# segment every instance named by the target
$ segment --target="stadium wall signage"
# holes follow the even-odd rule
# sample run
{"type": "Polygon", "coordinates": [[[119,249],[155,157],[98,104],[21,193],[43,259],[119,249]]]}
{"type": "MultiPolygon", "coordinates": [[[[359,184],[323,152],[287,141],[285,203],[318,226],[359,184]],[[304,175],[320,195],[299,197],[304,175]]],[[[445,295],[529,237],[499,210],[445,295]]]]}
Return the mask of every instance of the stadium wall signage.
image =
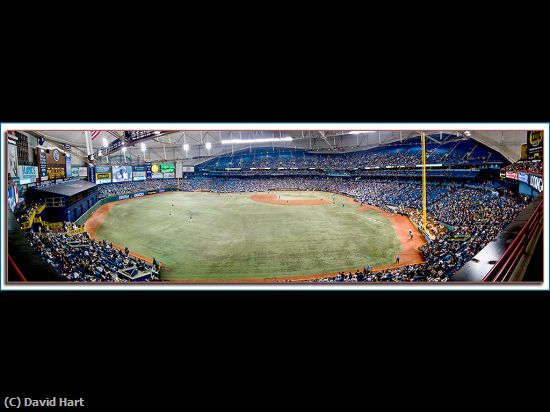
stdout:
{"type": "Polygon", "coordinates": [[[48,176],[47,171],[47,165],[46,154],[45,150],[40,148],[41,149],[37,149],[38,153],[37,155],[38,159],[38,162],[40,170],[40,176],[41,180],[47,180],[48,176]]]}
{"type": "Polygon", "coordinates": [[[512,179],[514,180],[518,180],[518,173],[516,172],[511,172],[507,171],[506,174],[506,178],[512,179]]]}
{"type": "Polygon", "coordinates": [[[123,195],[118,197],[119,200],[127,199],[131,196],[129,195],[123,195]]]}
{"type": "Polygon", "coordinates": [[[111,167],[109,166],[95,166],[95,183],[100,184],[107,183],[111,183],[112,176],[111,171],[111,167]]]}
{"type": "Polygon", "coordinates": [[[128,139],[132,141],[136,141],[142,139],[153,136],[157,136],[156,135],[153,131],[124,131],[124,136],[128,139]]]}
{"type": "Polygon", "coordinates": [[[38,171],[37,167],[33,166],[18,166],[19,170],[19,176],[21,180],[25,179],[29,179],[33,181],[35,181],[37,177],[38,171]]]}
{"type": "Polygon", "coordinates": [[[66,156],[57,149],[51,150],[46,150],[46,164],[48,179],[60,179],[65,178],[66,174],[66,156]]]}
{"type": "Polygon", "coordinates": [[[139,193],[137,193],[133,194],[134,199],[135,198],[145,196],[145,193],[141,192],[139,193]]]}
{"type": "Polygon", "coordinates": [[[521,182],[528,183],[529,177],[529,175],[525,173],[519,172],[518,175],[518,180],[521,182]]]}
{"type": "Polygon", "coordinates": [[[539,192],[542,192],[543,190],[543,182],[542,178],[534,175],[529,175],[529,185],[533,188],[539,192]]]}
{"type": "Polygon", "coordinates": [[[159,172],[164,173],[174,173],[175,171],[175,164],[171,163],[160,163],[160,167],[159,172]]]}
{"type": "Polygon", "coordinates": [[[90,164],[88,166],[89,171],[88,176],[89,181],[93,183],[96,183],[95,178],[95,166],[90,164]]]}
{"type": "Polygon", "coordinates": [[[136,181],[141,181],[146,180],[146,167],[144,166],[133,166],[133,180],[136,181]]]}
{"type": "Polygon", "coordinates": [[[66,173],[67,177],[72,177],[72,157],[70,153],[66,153],[66,173]]]}
{"type": "Polygon", "coordinates": [[[528,159],[537,159],[541,158],[542,154],[543,146],[543,131],[527,131],[527,153],[528,159]]]}
{"type": "Polygon", "coordinates": [[[117,182],[132,181],[132,166],[112,166],[112,174],[113,182],[117,182]]]}
{"type": "MultiPolygon", "coordinates": [[[[35,166],[18,166],[17,169],[18,171],[19,185],[34,183],[35,183],[38,177],[38,168],[35,166]]],[[[17,177],[14,176],[12,179],[17,177]]]]}

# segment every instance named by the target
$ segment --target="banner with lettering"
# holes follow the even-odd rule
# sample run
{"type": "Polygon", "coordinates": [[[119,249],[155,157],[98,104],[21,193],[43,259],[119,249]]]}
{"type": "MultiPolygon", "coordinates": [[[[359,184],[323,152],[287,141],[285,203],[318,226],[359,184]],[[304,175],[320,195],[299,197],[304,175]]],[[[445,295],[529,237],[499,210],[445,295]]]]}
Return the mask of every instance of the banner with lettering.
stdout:
{"type": "Polygon", "coordinates": [[[542,158],[543,144],[543,131],[527,131],[527,155],[530,160],[534,159],[538,159],[542,158]]]}

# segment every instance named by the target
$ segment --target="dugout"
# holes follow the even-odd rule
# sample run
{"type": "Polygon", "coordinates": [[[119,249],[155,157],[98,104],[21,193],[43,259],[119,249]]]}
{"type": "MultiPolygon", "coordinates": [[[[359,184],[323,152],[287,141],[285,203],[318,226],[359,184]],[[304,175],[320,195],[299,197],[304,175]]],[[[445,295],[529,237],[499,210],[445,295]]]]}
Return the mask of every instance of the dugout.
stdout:
{"type": "Polygon", "coordinates": [[[82,180],[76,180],[44,187],[30,187],[27,193],[27,198],[30,203],[45,203],[46,207],[41,215],[42,219],[48,222],[52,222],[75,221],[94,205],[98,200],[98,192],[96,184],[82,180]]]}

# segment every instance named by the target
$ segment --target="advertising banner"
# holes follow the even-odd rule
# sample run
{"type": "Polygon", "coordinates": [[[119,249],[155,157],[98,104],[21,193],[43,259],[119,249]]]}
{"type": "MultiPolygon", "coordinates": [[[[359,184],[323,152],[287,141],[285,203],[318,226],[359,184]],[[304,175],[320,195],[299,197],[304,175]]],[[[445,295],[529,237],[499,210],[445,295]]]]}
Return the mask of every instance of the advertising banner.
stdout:
{"type": "Polygon", "coordinates": [[[66,176],[68,177],[72,177],[72,157],[70,153],[66,153],[65,158],[66,156],[66,176]]]}
{"type": "Polygon", "coordinates": [[[37,156],[38,166],[40,170],[40,177],[41,181],[48,180],[47,168],[46,153],[45,149],[39,148],[37,148],[37,156]]]}
{"type": "Polygon", "coordinates": [[[527,131],[527,155],[529,160],[536,159],[542,159],[543,143],[543,131],[527,131]]]}
{"type": "Polygon", "coordinates": [[[87,167],[79,167],[78,170],[78,175],[81,177],[87,177],[88,175],[88,171],[87,167]]]}
{"type": "Polygon", "coordinates": [[[132,179],[132,166],[112,166],[112,181],[115,182],[120,182],[131,181],[132,179]]]}
{"type": "Polygon", "coordinates": [[[517,172],[513,172],[507,171],[506,174],[506,178],[517,180],[518,180],[518,174],[517,172]]]}
{"type": "Polygon", "coordinates": [[[93,183],[95,183],[95,166],[90,164],[88,166],[88,180],[93,183]]]}
{"type": "Polygon", "coordinates": [[[80,176],[79,171],[79,167],[77,167],[73,166],[71,170],[72,177],[78,177],[80,176]]]}
{"type": "Polygon", "coordinates": [[[34,166],[18,166],[18,176],[20,179],[20,184],[27,184],[36,182],[36,181],[38,177],[38,168],[34,166]]]}
{"type": "Polygon", "coordinates": [[[543,190],[543,181],[541,177],[533,175],[529,175],[529,185],[533,188],[539,192],[542,192],[543,190]]]}
{"type": "Polygon", "coordinates": [[[172,163],[160,163],[159,168],[159,172],[162,173],[166,174],[167,173],[174,173],[175,171],[175,165],[172,163]]]}
{"type": "Polygon", "coordinates": [[[155,132],[153,131],[124,131],[124,136],[129,140],[134,141],[142,139],[148,137],[155,136],[155,132]]]}
{"type": "Polygon", "coordinates": [[[14,185],[8,188],[8,205],[13,212],[15,208],[18,202],[18,200],[17,185],[14,185]]]}
{"type": "Polygon", "coordinates": [[[133,196],[134,198],[141,197],[145,195],[145,193],[141,192],[139,193],[137,193],[133,194],[133,196]]]}
{"type": "Polygon", "coordinates": [[[112,181],[111,167],[109,166],[96,166],[95,169],[95,182],[96,184],[100,184],[111,183],[112,181]]]}
{"type": "Polygon", "coordinates": [[[146,179],[146,167],[144,166],[133,166],[133,181],[142,181],[146,179]]]}
{"type": "Polygon", "coordinates": [[[184,173],[193,173],[194,171],[194,167],[192,166],[185,166],[181,168],[184,173]]]}
{"type": "Polygon", "coordinates": [[[152,166],[151,162],[147,162],[145,163],[146,171],[146,177],[147,179],[151,179],[152,177],[152,166]]]}
{"type": "Polygon", "coordinates": [[[165,173],[163,174],[165,179],[168,178],[175,178],[175,174],[173,172],[171,173],[165,173]]]}
{"type": "Polygon", "coordinates": [[[529,177],[529,175],[525,173],[519,172],[518,175],[518,180],[521,182],[528,183],[529,177]]]}
{"type": "Polygon", "coordinates": [[[500,176],[501,178],[505,178],[506,177],[506,173],[504,172],[500,172],[500,176]]]}
{"type": "Polygon", "coordinates": [[[152,173],[151,176],[152,179],[160,179],[164,178],[164,175],[161,173],[152,173]]]}

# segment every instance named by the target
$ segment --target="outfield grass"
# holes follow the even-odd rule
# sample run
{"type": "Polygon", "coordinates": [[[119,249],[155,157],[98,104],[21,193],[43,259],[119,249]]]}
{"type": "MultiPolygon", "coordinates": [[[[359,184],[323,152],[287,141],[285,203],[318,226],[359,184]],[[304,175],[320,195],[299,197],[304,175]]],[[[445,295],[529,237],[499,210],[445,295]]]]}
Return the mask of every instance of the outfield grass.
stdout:
{"type": "MultiPolygon", "coordinates": [[[[311,206],[290,206],[259,203],[250,199],[250,194],[228,194],[175,192],[142,198],[114,205],[96,234],[98,238],[107,240],[141,254],[158,259],[167,267],[162,277],[167,280],[202,279],[219,280],[281,277],[333,272],[363,267],[367,262],[372,266],[391,264],[401,245],[391,224],[375,210],[359,211],[358,206],[349,202],[344,197],[336,196],[336,204],[311,206]],[[385,224],[373,222],[370,218],[389,223],[385,224]]],[[[310,199],[317,197],[332,200],[332,194],[305,192],[291,193],[280,192],[281,198],[310,199]]]]}

